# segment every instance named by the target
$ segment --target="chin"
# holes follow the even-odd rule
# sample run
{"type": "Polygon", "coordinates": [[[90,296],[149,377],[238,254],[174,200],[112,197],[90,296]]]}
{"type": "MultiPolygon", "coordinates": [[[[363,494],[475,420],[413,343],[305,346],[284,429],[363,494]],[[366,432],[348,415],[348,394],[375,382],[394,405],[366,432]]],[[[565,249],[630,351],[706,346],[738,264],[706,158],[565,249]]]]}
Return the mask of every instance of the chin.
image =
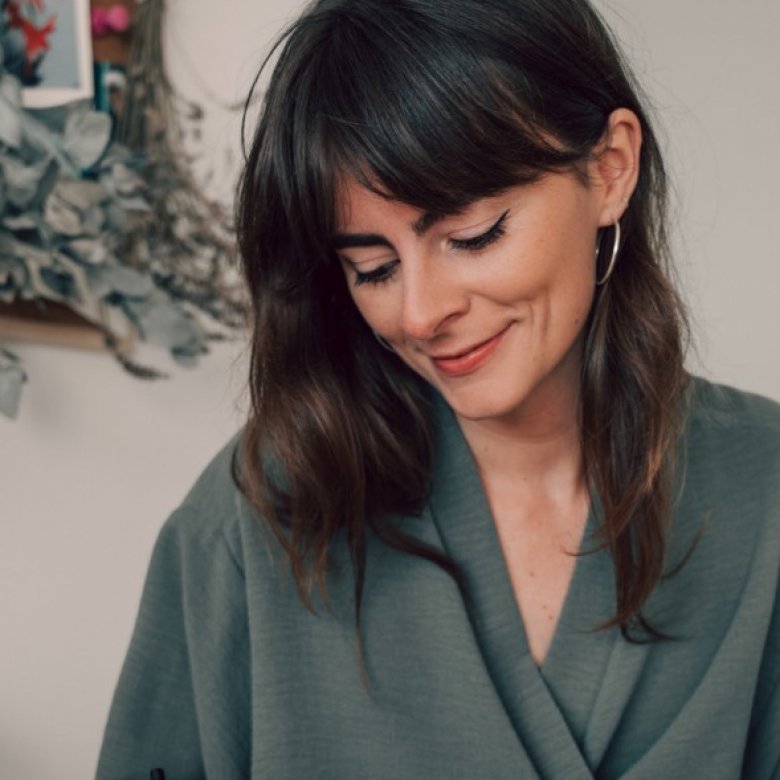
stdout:
{"type": "Polygon", "coordinates": [[[485,387],[483,383],[475,383],[473,387],[453,388],[439,386],[437,388],[453,411],[460,418],[475,421],[480,421],[505,418],[514,414],[522,407],[525,399],[525,393],[508,393],[497,387],[485,387]]]}

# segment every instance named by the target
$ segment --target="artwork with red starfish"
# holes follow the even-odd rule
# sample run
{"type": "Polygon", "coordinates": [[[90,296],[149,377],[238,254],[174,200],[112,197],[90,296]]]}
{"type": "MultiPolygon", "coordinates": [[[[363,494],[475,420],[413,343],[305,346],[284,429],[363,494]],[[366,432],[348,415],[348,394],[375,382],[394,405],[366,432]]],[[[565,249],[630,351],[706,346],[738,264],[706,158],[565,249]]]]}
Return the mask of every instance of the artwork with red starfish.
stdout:
{"type": "Polygon", "coordinates": [[[40,22],[38,18],[46,15],[45,0],[5,0],[4,7],[8,32],[16,31],[22,35],[19,42],[22,46],[21,73],[17,73],[24,85],[31,86],[39,83],[40,77],[37,72],[40,65],[51,46],[51,37],[56,29],[58,15],[50,14],[40,22]]]}

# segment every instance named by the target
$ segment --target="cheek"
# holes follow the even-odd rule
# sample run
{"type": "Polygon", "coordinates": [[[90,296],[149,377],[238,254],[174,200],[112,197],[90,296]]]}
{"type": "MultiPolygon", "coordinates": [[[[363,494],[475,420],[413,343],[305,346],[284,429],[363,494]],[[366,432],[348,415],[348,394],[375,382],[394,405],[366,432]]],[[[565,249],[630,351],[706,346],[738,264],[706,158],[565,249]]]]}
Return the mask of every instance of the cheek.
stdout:
{"type": "Polygon", "coordinates": [[[493,273],[487,278],[493,299],[510,305],[522,301],[530,303],[555,301],[557,305],[587,311],[593,293],[595,268],[595,244],[593,248],[581,236],[573,242],[567,234],[551,234],[534,241],[511,247],[501,258],[493,273]]]}
{"type": "Polygon", "coordinates": [[[512,284],[507,283],[500,294],[505,301],[514,292],[516,305],[524,303],[538,336],[546,340],[551,339],[563,347],[575,340],[585,326],[592,305],[595,288],[595,246],[590,246],[587,233],[575,237],[563,230],[557,237],[552,232],[527,251],[522,273],[516,273],[512,284]]]}
{"type": "Polygon", "coordinates": [[[549,290],[548,304],[550,313],[550,323],[564,346],[576,340],[584,328],[593,303],[595,288],[594,272],[595,264],[586,253],[585,257],[572,258],[572,262],[563,270],[549,290]]]}

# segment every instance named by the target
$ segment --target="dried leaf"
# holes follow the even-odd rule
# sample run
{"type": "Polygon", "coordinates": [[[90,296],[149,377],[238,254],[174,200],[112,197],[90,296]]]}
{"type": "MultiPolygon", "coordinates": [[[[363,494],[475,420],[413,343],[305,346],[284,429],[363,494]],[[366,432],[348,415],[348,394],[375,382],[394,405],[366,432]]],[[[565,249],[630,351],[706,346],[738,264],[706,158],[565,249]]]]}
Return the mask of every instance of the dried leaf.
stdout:
{"type": "Polygon", "coordinates": [[[59,166],[55,160],[50,159],[38,183],[38,187],[34,198],[29,207],[31,210],[38,211],[42,210],[44,204],[56,182],[59,175],[59,166]]]}
{"type": "Polygon", "coordinates": [[[27,379],[26,375],[17,356],[5,349],[0,348],[0,413],[11,419],[15,419],[17,417],[22,388],[27,379]]]}
{"type": "Polygon", "coordinates": [[[96,205],[89,208],[83,215],[83,228],[85,233],[90,236],[97,237],[102,234],[105,221],[104,213],[100,206],[96,205]]]}
{"type": "Polygon", "coordinates": [[[205,350],[205,341],[203,333],[193,320],[185,316],[182,311],[160,293],[140,301],[127,300],[124,305],[130,317],[134,320],[146,341],[165,347],[173,352],[177,350],[189,354],[199,354],[205,350]]]}
{"type": "Polygon", "coordinates": [[[29,213],[24,213],[16,216],[7,216],[3,218],[3,226],[10,231],[17,232],[37,230],[39,226],[39,222],[37,216],[29,213]]]}
{"type": "Polygon", "coordinates": [[[83,212],[106,201],[109,195],[100,183],[88,180],[64,180],[60,179],[52,189],[60,198],[78,210],[83,212]]]}
{"type": "Polygon", "coordinates": [[[56,176],[56,164],[51,160],[45,158],[32,165],[26,165],[16,157],[0,153],[0,163],[7,188],[7,196],[9,203],[19,210],[35,209],[37,204],[43,201],[42,195],[47,192],[56,176]]]}
{"type": "Polygon", "coordinates": [[[128,212],[145,213],[151,213],[152,210],[150,204],[143,198],[139,196],[126,198],[124,197],[119,198],[118,202],[124,210],[128,212]]]}
{"type": "Polygon", "coordinates": [[[99,265],[104,263],[112,256],[104,242],[93,238],[80,238],[69,241],[68,248],[81,262],[91,265],[99,265]]]}
{"type": "Polygon", "coordinates": [[[17,262],[16,258],[5,255],[0,255],[0,285],[5,284],[11,276],[17,262]]]}
{"type": "Polygon", "coordinates": [[[5,255],[0,255],[0,300],[4,303],[11,303],[15,299],[17,294],[25,285],[27,277],[27,272],[23,264],[17,258],[5,255]]]}
{"type": "Polygon", "coordinates": [[[6,232],[0,229],[0,257],[4,256],[15,257],[16,255],[14,250],[15,244],[13,237],[6,232]]]}
{"type": "Polygon", "coordinates": [[[191,367],[197,364],[198,358],[209,351],[204,344],[199,343],[184,347],[176,347],[171,350],[171,354],[175,361],[182,365],[191,367]]]}
{"type": "Polygon", "coordinates": [[[23,138],[21,108],[21,86],[19,80],[7,72],[0,75],[0,142],[7,146],[15,149],[19,147],[23,138]]]}
{"type": "Polygon", "coordinates": [[[129,231],[131,227],[132,222],[127,212],[117,202],[112,202],[107,205],[105,213],[106,221],[106,229],[109,231],[129,231]]]}
{"type": "Polygon", "coordinates": [[[2,15],[0,18],[0,42],[2,42],[2,54],[0,54],[0,73],[4,71],[21,78],[26,62],[26,40],[23,31],[17,28],[11,28],[4,24],[2,15]]]}
{"type": "Polygon", "coordinates": [[[65,125],[63,149],[79,169],[84,170],[88,169],[100,159],[109,143],[111,131],[111,120],[109,114],[79,108],[69,115],[65,125]]]}
{"type": "Polygon", "coordinates": [[[130,298],[142,298],[151,294],[154,289],[154,285],[148,276],[130,268],[114,265],[91,266],[87,271],[87,282],[92,293],[97,298],[104,298],[112,294],[117,294],[130,298]]]}
{"type": "Polygon", "coordinates": [[[49,289],[49,297],[53,295],[60,300],[65,299],[74,298],[76,294],[76,285],[73,276],[68,272],[64,270],[52,267],[44,267],[40,269],[40,278],[49,289]]]}
{"type": "Polygon", "coordinates": [[[61,235],[74,237],[83,235],[85,232],[81,214],[54,191],[47,200],[44,211],[44,220],[55,232],[61,235]]]}
{"type": "Polygon", "coordinates": [[[62,137],[57,131],[50,128],[42,121],[33,116],[30,112],[24,111],[21,115],[23,138],[26,147],[37,152],[37,154],[55,160],[60,168],[74,178],[79,175],[79,171],[64,150],[62,137]]]}
{"type": "Polygon", "coordinates": [[[38,298],[66,303],[77,312],[86,316],[89,312],[89,303],[84,297],[88,292],[85,273],[79,265],[60,253],[54,253],[36,249],[28,244],[21,242],[16,242],[17,251],[27,271],[22,297],[26,299],[38,298]]]}
{"type": "Polygon", "coordinates": [[[180,241],[187,241],[192,236],[195,231],[195,227],[191,219],[184,215],[179,215],[174,221],[172,225],[172,232],[180,241]]]}
{"type": "Polygon", "coordinates": [[[114,164],[111,168],[108,178],[112,181],[115,192],[120,195],[129,196],[137,194],[143,191],[146,187],[146,182],[129,167],[125,164],[120,162],[114,164]]]}
{"type": "Polygon", "coordinates": [[[60,274],[67,275],[72,281],[72,286],[65,302],[70,308],[85,319],[96,324],[100,325],[103,319],[100,302],[91,295],[88,280],[88,269],[61,252],[56,252],[53,258],[52,268],[60,274]]]}
{"type": "Polygon", "coordinates": [[[113,354],[124,369],[133,376],[139,379],[148,380],[155,380],[168,378],[167,374],[152,367],[142,365],[136,362],[119,352],[114,350],[113,354]]]}

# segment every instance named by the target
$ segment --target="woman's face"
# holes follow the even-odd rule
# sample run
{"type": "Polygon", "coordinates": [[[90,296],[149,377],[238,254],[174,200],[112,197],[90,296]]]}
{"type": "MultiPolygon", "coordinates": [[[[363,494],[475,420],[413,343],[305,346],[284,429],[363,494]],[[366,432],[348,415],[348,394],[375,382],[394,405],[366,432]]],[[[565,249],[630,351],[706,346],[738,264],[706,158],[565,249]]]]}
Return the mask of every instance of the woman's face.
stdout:
{"type": "Polygon", "coordinates": [[[597,230],[604,220],[604,199],[599,188],[586,185],[572,173],[557,173],[476,202],[459,214],[433,216],[403,203],[387,200],[349,179],[340,191],[336,245],[354,302],[370,328],[386,340],[401,360],[440,391],[457,415],[465,419],[512,418],[544,407],[563,393],[570,398],[578,386],[583,330],[594,297],[597,230]]]}

